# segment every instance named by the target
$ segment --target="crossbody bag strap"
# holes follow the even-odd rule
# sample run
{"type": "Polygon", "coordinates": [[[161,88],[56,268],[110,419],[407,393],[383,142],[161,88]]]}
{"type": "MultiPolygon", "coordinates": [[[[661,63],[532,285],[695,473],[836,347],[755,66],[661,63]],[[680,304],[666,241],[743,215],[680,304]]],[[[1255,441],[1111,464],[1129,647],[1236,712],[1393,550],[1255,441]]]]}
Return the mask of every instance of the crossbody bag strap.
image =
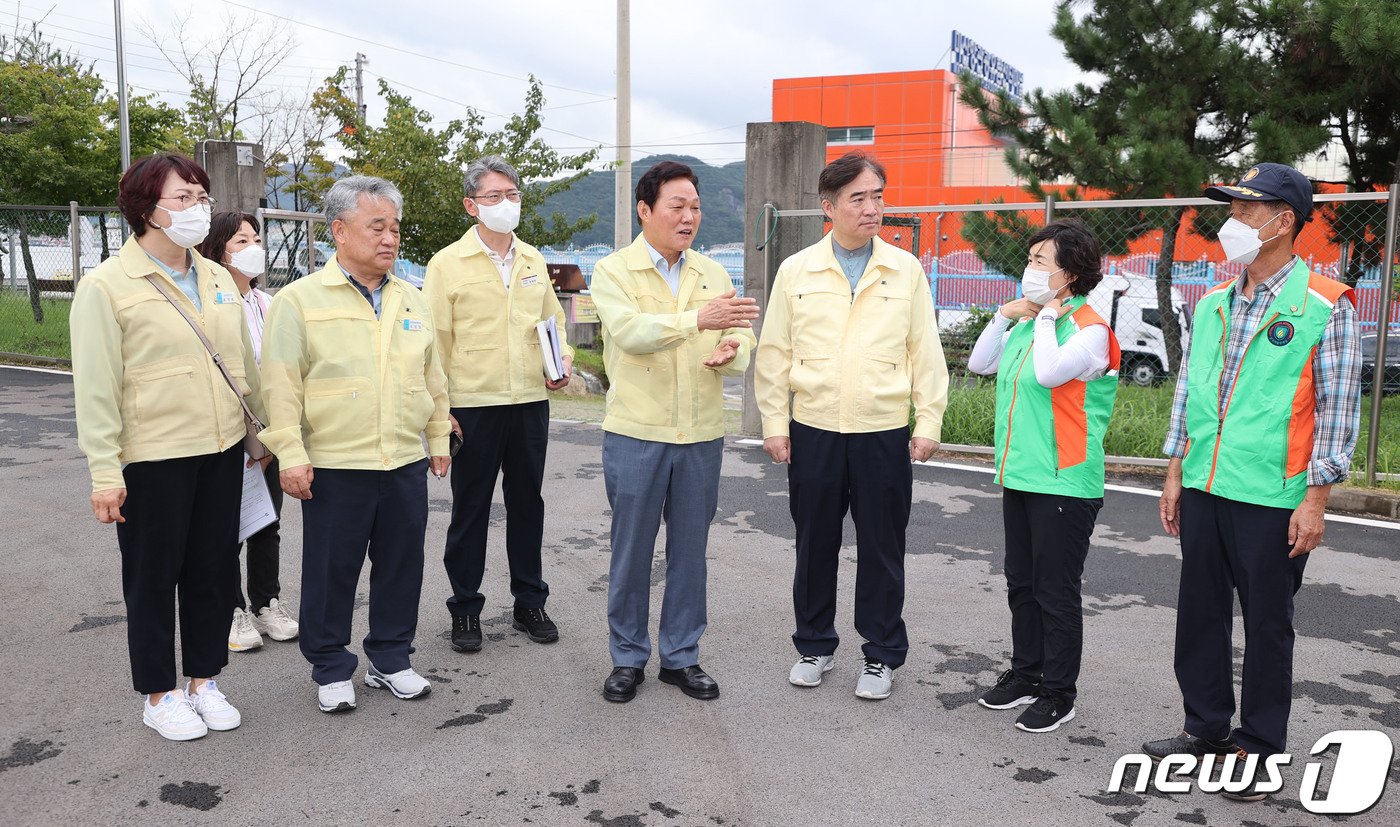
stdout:
{"type": "Polygon", "coordinates": [[[159,282],[158,277],[149,273],[146,278],[178,312],[196,334],[238,400],[246,417],[258,430],[262,430],[263,424],[246,403],[242,392],[219,354],[199,324],[176,300],[169,290],[159,282]]]}

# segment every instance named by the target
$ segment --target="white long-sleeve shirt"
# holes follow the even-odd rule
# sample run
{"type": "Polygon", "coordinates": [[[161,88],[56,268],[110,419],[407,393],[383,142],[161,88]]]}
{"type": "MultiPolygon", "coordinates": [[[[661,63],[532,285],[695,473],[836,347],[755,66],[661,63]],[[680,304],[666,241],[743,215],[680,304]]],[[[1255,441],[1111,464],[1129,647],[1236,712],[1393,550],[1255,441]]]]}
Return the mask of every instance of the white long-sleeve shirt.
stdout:
{"type": "MultiPolygon", "coordinates": [[[[1033,349],[1036,379],[1045,388],[1055,388],[1075,379],[1087,382],[1102,377],[1108,369],[1108,329],[1098,323],[1079,330],[1061,346],[1056,335],[1057,310],[1045,308],[1036,316],[1033,349]]],[[[1012,321],[998,312],[981,333],[969,358],[969,370],[982,375],[996,374],[1005,343],[1010,334],[1012,321]]]]}

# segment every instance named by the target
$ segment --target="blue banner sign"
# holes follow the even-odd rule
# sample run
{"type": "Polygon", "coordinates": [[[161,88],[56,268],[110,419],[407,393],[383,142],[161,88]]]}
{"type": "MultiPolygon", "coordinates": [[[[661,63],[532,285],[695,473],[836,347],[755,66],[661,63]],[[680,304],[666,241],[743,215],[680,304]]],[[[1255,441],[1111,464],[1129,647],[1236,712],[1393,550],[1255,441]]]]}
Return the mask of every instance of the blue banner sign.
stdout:
{"type": "Polygon", "coordinates": [[[1014,98],[1022,97],[1023,73],[1003,60],[997,57],[969,38],[954,29],[952,33],[951,56],[951,71],[956,74],[967,71],[978,78],[987,86],[994,90],[1005,90],[1014,98]]]}

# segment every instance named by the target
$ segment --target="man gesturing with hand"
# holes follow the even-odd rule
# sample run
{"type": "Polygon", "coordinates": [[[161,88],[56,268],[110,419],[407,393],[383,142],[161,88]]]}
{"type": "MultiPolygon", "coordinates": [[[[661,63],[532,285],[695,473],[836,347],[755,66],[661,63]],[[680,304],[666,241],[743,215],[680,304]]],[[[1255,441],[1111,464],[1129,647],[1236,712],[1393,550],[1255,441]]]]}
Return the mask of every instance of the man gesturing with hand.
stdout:
{"type": "Polygon", "coordinates": [[[933,314],[929,283],[917,258],[880,240],[886,178],[882,165],[861,153],[850,153],[825,167],[817,187],[833,231],[820,241],[783,262],[771,290],[756,360],[755,388],[765,436],[764,448],[774,462],[787,463],[797,556],[793,590],[796,625],[793,641],[801,658],[790,671],[791,684],[816,687],[831,667],[839,639],[835,629],[838,556],[846,511],[852,512],[858,537],[855,628],[865,640],[856,696],[877,701],[890,695],[893,670],[904,663],[909,643],[903,619],[905,535],[912,503],[912,461],[926,461],[937,448],[949,380],[933,314]],[[908,423],[911,401],[915,412],[912,434],[908,423]]]}
{"type": "Polygon", "coordinates": [[[755,339],[749,328],[759,312],[755,300],[736,297],[729,276],[719,264],[690,248],[701,221],[698,177],[684,164],[664,160],[647,170],[636,186],[636,209],[643,233],[629,246],[598,262],[590,284],[603,329],[605,366],[610,382],[604,428],[603,463],[607,494],[612,510],[608,613],[613,670],[603,683],[604,698],[621,704],[634,698],[652,649],[648,629],[652,558],[662,518],[666,523],[666,584],[660,620],[660,680],[699,700],[718,698],[718,684],[699,667],[699,641],[707,622],[705,557],[709,525],[716,511],[724,432],[722,375],[741,375],[747,368],[755,339]]]}

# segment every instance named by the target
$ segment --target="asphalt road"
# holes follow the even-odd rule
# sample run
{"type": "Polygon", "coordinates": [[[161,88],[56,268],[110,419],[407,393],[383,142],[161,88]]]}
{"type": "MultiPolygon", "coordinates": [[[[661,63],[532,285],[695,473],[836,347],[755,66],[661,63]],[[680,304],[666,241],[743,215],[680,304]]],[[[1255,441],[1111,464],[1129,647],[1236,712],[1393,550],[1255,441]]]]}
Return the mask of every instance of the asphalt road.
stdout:
{"type": "MultiPolygon", "coordinates": [[[[854,536],[848,525],[838,626],[844,637],[836,668],[816,690],[789,686],[793,544],[784,474],[756,448],[733,441],[726,447],[719,513],[710,533],[709,623],[700,658],[723,689],[716,702],[692,701],[650,676],[630,705],[607,704],[598,689],[609,668],[605,621],[608,522],[596,425],[554,424],[546,480],[545,570],[562,641],[541,647],[511,629],[499,498],[490,542],[483,652],[455,654],[445,640],[447,581],[438,562],[450,505],[447,483],[432,481],[427,564],[415,665],[434,682],[432,695],[409,703],[359,685],[360,709],[337,717],[318,713],[308,666],[291,643],[233,656],[219,682],[243,712],[242,728],[185,744],[166,743],[140,722],[140,699],[130,688],[115,532],[89,514],[87,471],[75,444],[71,384],[62,376],[0,368],[0,607],[0,823],[21,825],[58,823],[775,825],[796,824],[1278,825],[1320,823],[1297,802],[1302,763],[1315,740],[1333,729],[1380,729],[1400,745],[1400,549],[1398,527],[1329,522],[1324,547],[1312,555],[1297,606],[1298,636],[1291,746],[1298,755],[1281,793],[1267,803],[1241,804],[1205,794],[1103,794],[1116,758],[1180,729],[1180,703],[1171,667],[1178,566],[1175,542],[1162,535],[1151,496],[1109,491],[1084,574],[1086,647],[1076,719],[1054,734],[1031,735],[1012,728],[1015,712],[993,713],[974,700],[1007,664],[1010,637],[1003,578],[999,493],[988,474],[971,467],[918,466],[908,552],[906,616],[913,648],[888,701],[873,703],[854,698],[860,643],[851,626],[854,536]]],[[[295,607],[299,588],[300,512],[291,503],[284,518],[283,591],[295,607]]],[[[1389,790],[1378,806],[1349,824],[1400,824],[1400,763],[1393,763],[1389,790]]],[[[658,550],[653,609],[658,610],[664,560],[658,550]]],[[[364,634],[365,608],[360,600],[355,639],[364,634]]]]}

